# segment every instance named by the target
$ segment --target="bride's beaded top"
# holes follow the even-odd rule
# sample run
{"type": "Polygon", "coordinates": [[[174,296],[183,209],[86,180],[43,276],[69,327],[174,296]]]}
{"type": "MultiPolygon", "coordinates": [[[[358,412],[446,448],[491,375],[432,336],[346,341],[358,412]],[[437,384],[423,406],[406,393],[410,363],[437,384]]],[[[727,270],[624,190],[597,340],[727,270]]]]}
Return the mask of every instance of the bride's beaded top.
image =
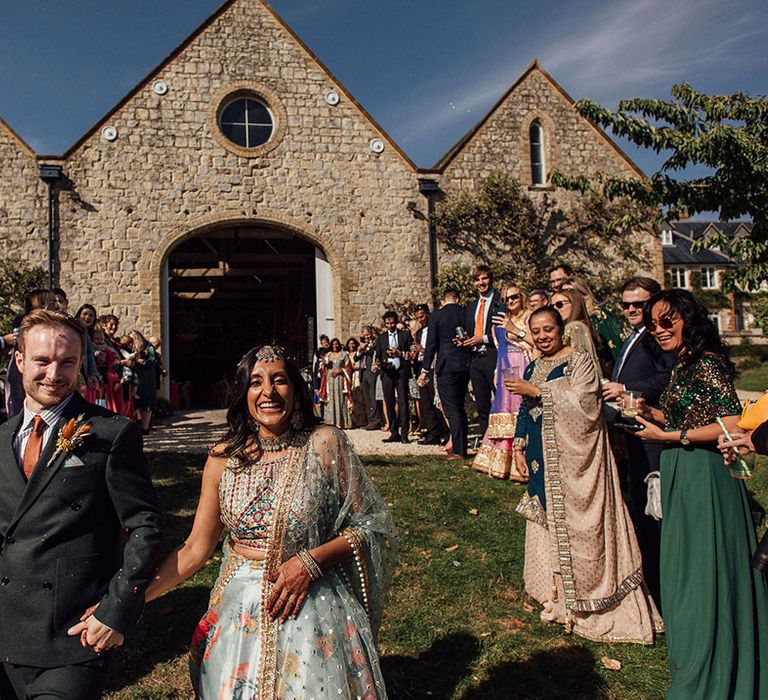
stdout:
{"type": "Polygon", "coordinates": [[[244,464],[230,461],[222,474],[219,486],[219,499],[222,522],[228,529],[233,540],[241,544],[261,549],[266,549],[266,542],[270,529],[280,481],[278,476],[287,463],[288,455],[274,459],[244,464]]]}

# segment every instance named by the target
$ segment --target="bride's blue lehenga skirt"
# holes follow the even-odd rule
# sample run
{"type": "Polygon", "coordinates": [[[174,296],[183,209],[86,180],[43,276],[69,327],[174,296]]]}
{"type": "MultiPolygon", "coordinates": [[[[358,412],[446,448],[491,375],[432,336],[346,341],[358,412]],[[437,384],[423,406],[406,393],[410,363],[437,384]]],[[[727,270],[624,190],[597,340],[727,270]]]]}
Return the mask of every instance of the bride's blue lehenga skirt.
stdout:
{"type": "MultiPolygon", "coordinates": [[[[323,700],[330,698],[345,700],[385,700],[387,696],[369,623],[365,611],[334,569],[312,585],[297,619],[290,619],[278,626],[274,698],[281,700],[323,700]]],[[[190,671],[198,700],[255,700],[259,691],[259,671],[262,654],[261,604],[262,598],[263,562],[250,561],[228,553],[225,547],[225,557],[206,613],[198,625],[191,644],[190,671]]]]}

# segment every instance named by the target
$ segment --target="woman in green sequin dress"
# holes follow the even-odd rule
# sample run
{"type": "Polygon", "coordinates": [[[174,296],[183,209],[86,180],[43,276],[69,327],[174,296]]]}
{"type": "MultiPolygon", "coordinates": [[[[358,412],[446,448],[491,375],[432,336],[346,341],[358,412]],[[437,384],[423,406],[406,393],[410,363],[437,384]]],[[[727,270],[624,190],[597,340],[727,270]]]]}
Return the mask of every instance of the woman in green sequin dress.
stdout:
{"type": "Polygon", "coordinates": [[[638,420],[646,426],[637,436],[668,443],[661,457],[662,512],[661,555],[661,592],[669,653],[670,684],[667,700],[749,700],[768,697],[768,585],[762,575],[752,569],[748,562],[757,542],[744,482],[732,477],[715,445],[721,430],[715,418],[720,417],[729,429],[735,427],[741,408],[733,384],[733,365],[713,323],[707,318],[707,311],[689,292],[668,289],[649,299],[644,310],[646,327],[664,350],[674,352],[678,359],[669,384],[660,400],[660,409],[643,406],[638,420]]]}

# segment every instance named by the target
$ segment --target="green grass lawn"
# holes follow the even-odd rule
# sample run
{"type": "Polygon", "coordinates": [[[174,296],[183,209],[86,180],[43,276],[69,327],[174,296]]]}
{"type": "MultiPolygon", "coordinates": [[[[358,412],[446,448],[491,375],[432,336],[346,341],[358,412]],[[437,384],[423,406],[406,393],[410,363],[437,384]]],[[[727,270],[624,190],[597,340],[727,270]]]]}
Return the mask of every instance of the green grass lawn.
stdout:
{"type": "Polygon", "coordinates": [[[736,379],[735,383],[737,388],[742,390],[764,392],[768,387],[768,363],[765,363],[753,369],[743,370],[736,379]]]}
{"type": "MultiPolygon", "coordinates": [[[[651,700],[663,697],[668,680],[664,637],[653,646],[595,644],[564,633],[562,627],[540,622],[537,605],[523,591],[522,575],[525,520],[513,512],[523,487],[492,479],[434,458],[369,458],[364,460],[395,514],[403,542],[398,567],[378,641],[390,700],[421,698],[467,700],[597,698],[651,700]],[[621,671],[606,670],[600,661],[604,656],[622,662],[621,671]]],[[[196,576],[148,606],[138,632],[117,660],[108,698],[124,700],[190,698],[192,693],[187,676],[186,646],[203,611],[220,562],[219,554],[196,576]]],[[[150,461],[166,515],[168,550],[181,541],[190,527],[197,498],[203,457],[189,454],[149,454],[150,461]]],[[[762,504],[768,503],[768,470],[761,469],[750,484],[762,504]]]]}

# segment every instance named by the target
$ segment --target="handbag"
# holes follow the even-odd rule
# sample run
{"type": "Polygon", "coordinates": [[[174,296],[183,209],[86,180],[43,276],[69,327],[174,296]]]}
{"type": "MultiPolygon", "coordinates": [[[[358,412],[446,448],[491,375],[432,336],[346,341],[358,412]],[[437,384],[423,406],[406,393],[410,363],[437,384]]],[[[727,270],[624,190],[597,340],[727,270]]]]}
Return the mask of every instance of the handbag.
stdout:
{"type": "Polygon", "coordinates": [[[755,402],[746,401],[742,413],[741,417],[737,425],[741,429],[747,431],[753,430],[763,423],[768,419],[768,392],[766,392],[755,402]]]}
{"type": "Polygon", "coordinates": [[[652,471],[644,478],[647,488],[647,501],[645,509],[645,514],[653,518],[658,521],[662,520],[661,490],[660,475],[660,471],[652,471]]]}

